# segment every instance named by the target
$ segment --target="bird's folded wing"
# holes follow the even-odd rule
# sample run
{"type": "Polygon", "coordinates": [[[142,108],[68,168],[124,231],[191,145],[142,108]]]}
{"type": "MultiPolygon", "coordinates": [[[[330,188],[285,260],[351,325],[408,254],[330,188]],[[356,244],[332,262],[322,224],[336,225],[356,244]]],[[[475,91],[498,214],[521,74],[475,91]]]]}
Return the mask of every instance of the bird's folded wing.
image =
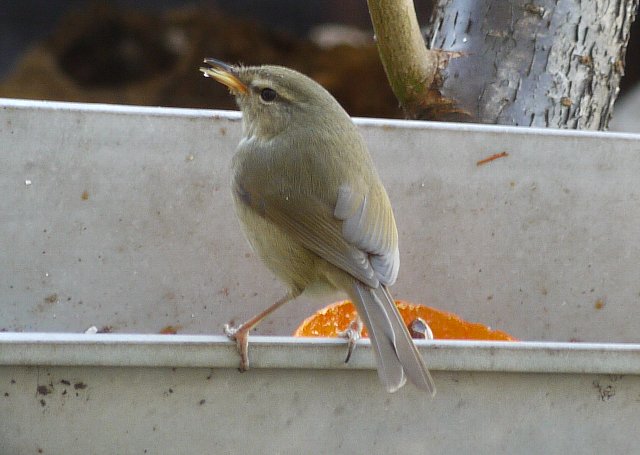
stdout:
{"type": "Polygon", "coordinates": [[[354,191],[349,185],[342,185],[339,189],[334,215],[337,218],[344,221],[342,228],[343,235],[346,240],[360,249],[370,254],[370,261],[378,279],[382,284],[391,285],[396,281],[399,267],[398,235],[392,210],[387,196],[382,187],[372,188],[372,193],[365,193],[354,191]]]}
{"type": "Polygon", "coordinates": [[[368,204],[365,197],[360,205],[338,198],[338,206],[342,203],[341,213],[336,213],[338,207],[331,207],[326,203],[311,196],[270,194],[264,194],[236,184],[235,190],[242,201],[291,235],[307,248],[364,283],[375,288],[381,283],[392,284],[397,274],[398,262],[397,235],[392,213],[389,205],[388,216],[375,216],[371,211],[376,205],[368,204]],[[347,215],[343,220],[336,215],[347,215]],[[392,233],[390,241],[388,233],[390,228],[392,233]]]}

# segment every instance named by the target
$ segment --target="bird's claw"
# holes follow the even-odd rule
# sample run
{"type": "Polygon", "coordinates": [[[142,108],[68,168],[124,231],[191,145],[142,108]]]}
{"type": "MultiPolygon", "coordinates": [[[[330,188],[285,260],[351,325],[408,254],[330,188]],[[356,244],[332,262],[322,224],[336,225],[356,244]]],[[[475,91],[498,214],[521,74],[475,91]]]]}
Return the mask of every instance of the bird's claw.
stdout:
{"type": "Polygon", "coordinates": [[[237,350],[241,358],[239,367],[239,371],[243,372],[249,370],[248,345],[248,331],[243,329],[242,325],[235,327],[229,324],[225,324],[223,329],[226,336],[230,339],[235,341],[236,343],[237,350]]]}
{"type": "Polygon", "coordinates": [[[347,339],[347,354],[344,362],[348,363],[352,355],[356,348],[357,342],[361,337],[363,327],[362,322],[359,318],[355,318],[350,324],[347,329],[338,333],[339,336],[347,339]]]}
{"type": "Polygon", "coordinates": [[[432,340],[434,339],[433,333],[426,321],[418,317],[409,325],[409,330],[412,337],[413,338],[432,340]]]}
{"type": "Polygon", "coordinates": [[[240,327],[235,327],[228,323],[227,323],[225,324],[224,325],[223,330],[226,336],[231,339],[235,341],[235,336],[239,328],[240,327]]]}

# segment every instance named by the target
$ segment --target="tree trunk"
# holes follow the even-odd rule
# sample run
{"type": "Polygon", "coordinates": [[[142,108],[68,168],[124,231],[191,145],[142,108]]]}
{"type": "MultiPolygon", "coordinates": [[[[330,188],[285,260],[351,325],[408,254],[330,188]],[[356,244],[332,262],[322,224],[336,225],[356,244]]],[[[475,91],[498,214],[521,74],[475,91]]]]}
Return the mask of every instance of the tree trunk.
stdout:
{"type": "Polygon", "coordinates": [[[510,125],[602,130],[607,128],[623,71],[626,47],[638,0],[438,0],[433,13],[427,42],[430,48],[462,53],[459,57],[449,59],[447,66],[439,72],[432,86],[455,107],[446,118],[451,120],[510,125]]]}

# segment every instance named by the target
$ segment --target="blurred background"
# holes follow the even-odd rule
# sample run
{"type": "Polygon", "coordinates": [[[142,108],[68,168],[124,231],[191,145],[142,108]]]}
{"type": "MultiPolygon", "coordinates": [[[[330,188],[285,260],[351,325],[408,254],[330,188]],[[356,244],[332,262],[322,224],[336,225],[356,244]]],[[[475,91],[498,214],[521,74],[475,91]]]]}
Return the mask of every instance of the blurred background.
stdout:
{"type": "MultiPolygon", "coordinates": [[[[304,72],[325,86],[343,105],[352,116],[402,118],[402,113],[389,87],[375,48],[366,0],[219,0],[215,1],[145,0],[100,2],[83,0],[23,0],[19,2],[3,0],[0,9],[0,97],[202,108],[236,109],[232,99],[222,87],[216,87],[198,71],[203,57],[213,57],[233,63],[257,64],[264,63],[282,64],[304,72]]],[[[626,71],[610,130],[640,132],[640,45],[640,26],[634,24],[627,54],[626,71]]],[[[431,9],[431,0],[415,0],[419,22],[427,24],[431,9]]]]}

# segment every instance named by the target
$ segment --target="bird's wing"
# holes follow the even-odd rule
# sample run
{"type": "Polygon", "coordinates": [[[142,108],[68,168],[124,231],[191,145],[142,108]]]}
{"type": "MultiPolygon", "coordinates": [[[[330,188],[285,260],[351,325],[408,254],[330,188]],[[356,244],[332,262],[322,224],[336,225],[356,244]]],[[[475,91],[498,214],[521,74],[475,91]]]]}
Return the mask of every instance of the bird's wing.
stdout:
{"type": "Polygon", "coordinates": [[[386,215],[379,205],[371,203],[369,199],[363,196],[359,199],[341,188],[335,208],[313,196],[294,194],[285,195],[269,193],[243,185],[236,181],[233,188],[240,200],[261,215],[289,233],[307,248],[369,286],[376,287],[381,283],[392,284],[397,274],[398,265],[397,234],[390,206],[386,215]]]}
{"type": "Polygon", "coordinates": [[[379,281],[385,285],[392,285],[397,278],[399,267],[399,260],[398,237],[394,216],[387,196],[382,186],[373,187],[370,193],[354,190],[353,186],[345,185],[339,187],[337,202],[334,211],[334,216],[338,219],[343,221],[342,233],[345,240],[359,249],[369,254],[371,264],[379,281]]]}

